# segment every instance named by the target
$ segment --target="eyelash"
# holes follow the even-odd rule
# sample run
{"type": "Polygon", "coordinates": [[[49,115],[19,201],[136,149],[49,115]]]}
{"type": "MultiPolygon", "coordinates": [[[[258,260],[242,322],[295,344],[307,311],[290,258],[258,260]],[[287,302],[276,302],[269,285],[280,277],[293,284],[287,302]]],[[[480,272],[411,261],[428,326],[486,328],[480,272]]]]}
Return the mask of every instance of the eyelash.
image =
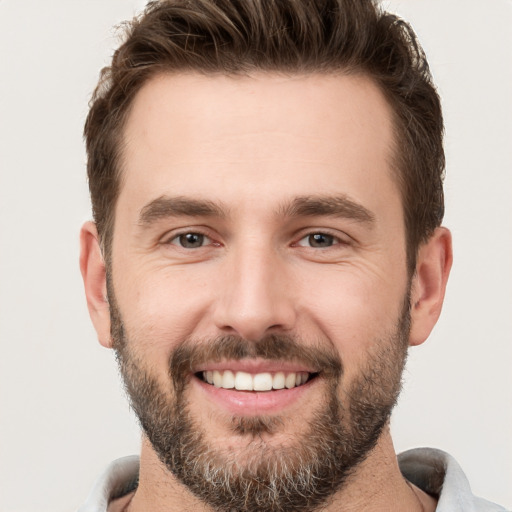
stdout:
{"type": "MultiPolygon", "coordinates": [[[[349,245],[349,242],[336,235],[333,234],[326,230],[310,231],[304,235],[297,241],[290,245],[293,247],[304,247],[310,249],[322,249],[326,250],[338,246],[344,246],[349,245]],[[315,247],[311,245],[302,244],[303,241],[308,239],[311,244],[311,237],[322,237],[330,239],[331,244],[323,247],[315,247]]],[[[163,245],[174,245],[185,250],[190,250],[203,248],[209,245],[219,246],[222,244],[215,243],[209,235],[199,230],[191,230],[173,234],[175,235],[162,242],[163,245]],[[202,238],[200,246],[195,247],[185,247],[181,238],[193,235],[202,238]]]]}
{"type": "Polygon", "coordinates": [[[307,233],[303,236],[296,242],[292,245],[295,246],[304,247],[310,249],[322,249],[327,250],[332,248],[336,248],[336,246],[345,246],[350,245],[348,241],[326,230],[320,230],[316,231],[311,231],[307,233]],[[331,244],[327,246],[323,247],[316,247],[309,245],[301,244],[304,240],[308,240],[311,244],[311,238],[314,237],[318,237],[318,236],[326,238],[331,239],[331,244]]]}
{"type": "Polygon", "coordinates": [[[182,249],[188,250],[201,248],[205,246],[204,241],[210,241],[205,245],[221,245],[213,242],[212,238],[205,233],[199,230],[188,230],[190,231],[185,231],[175,234],[170,238],[162,242],[164,246],[165,245],[174,245],[182,249]],[[203,237],[203,242],[200,246],[196,247],[185,247],[178,242],[181,237],[185,237],[190,235],[194,235],[198,237],[203,237]]]}

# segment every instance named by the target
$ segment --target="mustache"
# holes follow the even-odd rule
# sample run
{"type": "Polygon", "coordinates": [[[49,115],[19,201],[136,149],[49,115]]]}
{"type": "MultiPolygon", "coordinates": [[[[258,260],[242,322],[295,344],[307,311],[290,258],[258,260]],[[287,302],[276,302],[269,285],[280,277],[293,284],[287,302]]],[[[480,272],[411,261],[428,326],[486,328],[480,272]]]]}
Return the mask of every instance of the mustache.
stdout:
{"type": "Polygon", "coordinates": [[[174,350],[170,357],[169,364],[169,371],[176,390],[182,389],[189,374],[209,362],[219,362],[223,360],[238,360],[260,358],[265,360],[295,362],[315,369],[315,372],[320,373],[325,377],[332,378],[339,378],[343,371],[342,363],[338,354],[326,344],[307,345],[301,344],[296,337],[284,334],[271,334],[256,341],[252,341],[233,335],[222,336],[200,341],[190,339],[186,340],[174,350]]]}

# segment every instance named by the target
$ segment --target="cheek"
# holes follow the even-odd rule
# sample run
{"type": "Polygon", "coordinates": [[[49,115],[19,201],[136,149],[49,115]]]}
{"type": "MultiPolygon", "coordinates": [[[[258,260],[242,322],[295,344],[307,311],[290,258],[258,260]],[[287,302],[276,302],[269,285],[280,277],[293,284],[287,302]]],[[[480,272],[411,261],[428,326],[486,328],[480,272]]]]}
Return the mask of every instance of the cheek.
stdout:
{"type": "Polygon", "coordinates": [[[314,290],[307,295],[308,299],[305,308],[313,324],[319,327],[321,331],[320,335],[329,339],[339,354],[349,373],[352,368],[360,367],[367,354],[371,352],[375,345],[395,331],[401,316],[407,285],[405,273],[402,280],[401,273],[377,273],[340,269],[322,280],[316,275],[314,290]],[[389,275],[394,275],[396,279],[391,279],[389,275]]]}
{"type": "Polygon", "coordinates": [[[134,261],[130,268],[125,267],[118,272],[118,276],[131,276],[127,278],[114,280],[116,298],[128,338],[134,347],[134,351],[139,352],[154,365],[166,365],[172,350],[185,339],[193,334],[207,307],[207,287],[204,276],[174,268],[164,269],[148,268],[134,261]]]}

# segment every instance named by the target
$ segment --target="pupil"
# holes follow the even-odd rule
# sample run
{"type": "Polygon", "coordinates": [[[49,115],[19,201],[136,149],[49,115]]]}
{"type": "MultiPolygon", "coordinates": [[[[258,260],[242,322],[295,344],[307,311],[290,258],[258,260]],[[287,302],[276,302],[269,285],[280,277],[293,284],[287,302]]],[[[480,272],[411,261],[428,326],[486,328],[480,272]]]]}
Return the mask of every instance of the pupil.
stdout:
{"type": "Polygon", "coordinates": [[[188,248],[194,248],[202,246],[204,236],[200,234],[194,233],[188,233],[180,236],[180,243],[183,247],[188,248]]]}
{"type": "Polygon", "coordinates": [[[330,235],[328,235],[320,233],[315,233],[317,234],[310,235],[309,240],[311,246],[314,247],[327,247],[332,246],[333,242],[333,237],[330,235]]]}

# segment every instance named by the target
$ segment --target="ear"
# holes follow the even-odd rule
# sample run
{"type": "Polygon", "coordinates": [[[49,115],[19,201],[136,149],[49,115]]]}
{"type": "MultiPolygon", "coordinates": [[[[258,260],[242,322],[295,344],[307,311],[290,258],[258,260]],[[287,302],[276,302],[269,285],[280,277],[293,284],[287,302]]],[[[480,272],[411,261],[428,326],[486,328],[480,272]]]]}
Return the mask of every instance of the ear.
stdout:
{"type": "Polygon", "coordinates": [[[439,226],[428,241],[421,245],[418,252],[415,273],[412,280],[411,301],[411,320],[410,345],[414,346],[423,343],[429,335],[437,321],[441,312],[448,278],[453,260],[451,232],[447,229],[439,226]]]}
{"type": "Polygon", "coordinates": [[[83,280],[89,313],[97,334],[99,340],[102,345],[108,348],[112,348],[112,341],[110,333],[110,311],[107,297],[106,280],[106,270],[100,247],[96,225],[92,222],[86,222],[82,227],[80,234],[80,268],[83,280]]]}

